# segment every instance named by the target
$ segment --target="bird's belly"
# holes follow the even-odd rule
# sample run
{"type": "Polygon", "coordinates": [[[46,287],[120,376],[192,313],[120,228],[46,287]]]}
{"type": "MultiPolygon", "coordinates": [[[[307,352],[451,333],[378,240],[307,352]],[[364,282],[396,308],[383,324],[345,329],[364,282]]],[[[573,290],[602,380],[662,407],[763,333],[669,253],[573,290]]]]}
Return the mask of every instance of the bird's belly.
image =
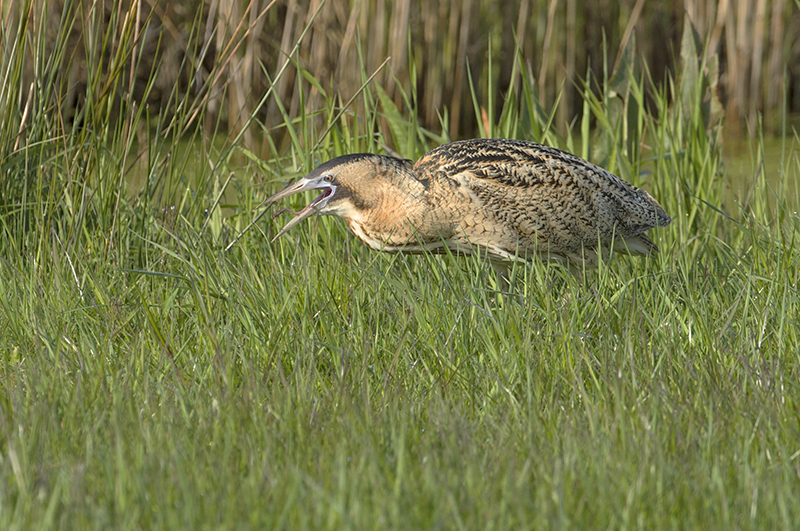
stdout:
{"type": "Polygon", "coordinates": [[[375,251],[390,252],[421,253],[425,252],[440,253],[447,249],[454,254],[469,255],[477,252],[498,260],[522,260],[529,261],[535,259],[595,267],[598,261],[596,231],[592,241],[585,241],[573,234],[567,236],[559,233],[558,228],[539,223],[534,219],[525,219],[523,215],[512,220],[492,221],[468,215],[454,223],[447,223],[447,230],[444,234],[441,227],[435,231],[423,231],[409,224],[397,225],[391,230],[379,230],[363,220],[350,218],[347,225],[355,236],[375,251]]]}
{"type": "Polygon", "coordinates": [[[426,239],[410,226],[399,228],[393,231],[378,231],[372,230],[367,226],[355,220],[349,220],[348,225],[353,234],[373,250],[385,252],[407,252],[412,253],[427,252],[435,252],[444,248],[446,242],[441,237],[434,239],[426,239]]]}

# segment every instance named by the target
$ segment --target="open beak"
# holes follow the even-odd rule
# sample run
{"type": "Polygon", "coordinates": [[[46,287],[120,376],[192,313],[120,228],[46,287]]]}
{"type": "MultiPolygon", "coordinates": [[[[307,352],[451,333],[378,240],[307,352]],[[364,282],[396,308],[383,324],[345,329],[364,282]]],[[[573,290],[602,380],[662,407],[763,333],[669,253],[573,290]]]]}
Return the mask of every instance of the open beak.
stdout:
{"type": "Polygon", "coordinates": [[[335,192],[336,186],[323,180],[324,175],[314,178],[305,177],[265,200],[262,206],[267,206],[275,202],[295,194],[309,190],[320,190],[321,194],[309,204],[299,212],[295,212],[288,208],[281,209],[272,216],[274,218],[287,211],[296,214],[277,234],[272,240],[273,242],[293,227],[305,219],[318,213],[327,203],[329,199],[335,192]]]}

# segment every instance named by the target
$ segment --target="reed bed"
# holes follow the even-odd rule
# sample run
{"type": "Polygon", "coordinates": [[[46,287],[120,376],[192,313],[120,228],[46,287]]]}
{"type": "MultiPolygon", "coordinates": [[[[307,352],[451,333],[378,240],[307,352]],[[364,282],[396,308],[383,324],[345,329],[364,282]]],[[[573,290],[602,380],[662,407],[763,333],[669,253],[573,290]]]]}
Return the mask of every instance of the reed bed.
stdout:
{"type": "MultiPolygon", "coordinates": [[[[784,101],[790,114],[800,112],[800,8],[789,0],[675,1],[577,2],[573,0],[517,0],[500,3],[484,0],[458,2],[395,0],[194,0],[180,3],[121,0],[54,2],[6,1],[6,26],[9,30],[30,15],[32,19],[47,17],[48,23],[36,37],[37,23],[30,28],[31,35],[51,45],[59,39],[63,12],[71,12],[67,36],[72,53],[62,56],[66,94],[61,106],[67,118],[79,110],[83,91],[92,82],[89,62],[108,63],[113,50],[99,57],[87,34],[105,31],[97,26],[115,25],[110,35],[118,34],[123,18],[114,14],[131,13],[127,23],[135,26],[140,74],[129,79],[130,85],[110,88],[129,92],[137,104],[169,110],[172,91],[197,93],[206,85],[209,103],[206,133],[221,119],[226,129],[239,132],[250,115],[257,115],[280,148],[290,142],[280,126],[284,118],[277,101],[281,101],[290,117],[311,113],[333,92],[347,99],[362,85],[361,65],[370,75],[378,70],[376,80],[398,106],[412,84],[421,123],[427,129],[445,128],[452,139],[476,136],[479,120],[471,106],[471,92],[500,111],[502,96],[519,88],[519,79],[513,76],[515,59],[519,56],[535,80],[536,96],[545,108],[557,107],[556,128],[562,132],[582,114],[581,79],[603,79],[603,68],[615,69],[629,43],[635,41],[637,54],[650,70],[653,91],[665,85],[676,72],[682,29],[688,21],[696,28],[707,55],[720,57],[720,93],[732,134],[756,135],[758,116],[769,133],[779,133],[784,101]],[[306,71],[321,86],[301,100],[296,89],[306,71]],[[148,90],[149,72],[157,64],[161,69],[148,90]],[[277,97],[260,104],[263,96],[271,87],[277,97]],[[301,67],[285,70],[288,63],[301,67]],[[490,85],[497,94],[485,92],[490,85]]],[[[268,143],[245,133],[246,146],[266,158],[275,156],[268,143]]],[[[24,74],[26,84],[34,79],[33,62],[29,57],[24,74]]]]}

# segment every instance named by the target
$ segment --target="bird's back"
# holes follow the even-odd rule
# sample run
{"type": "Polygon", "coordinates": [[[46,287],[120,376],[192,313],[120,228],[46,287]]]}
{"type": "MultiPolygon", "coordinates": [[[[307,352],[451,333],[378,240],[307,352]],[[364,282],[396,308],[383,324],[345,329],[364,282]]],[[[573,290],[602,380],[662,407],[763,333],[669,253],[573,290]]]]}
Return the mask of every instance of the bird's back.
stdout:
{"type": "Polygon", "coordinates": [[[427,187],[431,208],[440,210],[439,218],[452,218],[455,234],[464,247],[479,245],[500,258],[511,258],[517,255],[537,254],[559,260],[566,260],[575,264],[596,265],[598,244],[602,251],[607,251],[613,243],[614,249],[632,254],[649,254],[657,251],[657,246],[643,233],[653,227],[669,225],[671,218],[649,194],[601,168],[578,157],[557,149],[527,141],[486,139],[455,142],[436,148],[418,160],[414,167],[416,175],[427,187]]]}

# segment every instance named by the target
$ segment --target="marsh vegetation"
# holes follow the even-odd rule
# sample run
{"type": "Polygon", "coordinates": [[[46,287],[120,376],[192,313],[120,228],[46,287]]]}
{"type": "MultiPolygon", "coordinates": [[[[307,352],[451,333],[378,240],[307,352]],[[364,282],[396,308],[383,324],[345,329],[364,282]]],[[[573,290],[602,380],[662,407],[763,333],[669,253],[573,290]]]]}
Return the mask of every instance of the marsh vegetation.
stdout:
{"type": "MultiPolygon", "coordinates": [[[[800,357],[800,219],[797,214],[798,136],[790,124],[791,76],[782,77],[768,130],[781,132],[767,162],[758,112],[740,116],[745,138],[734,184],[722,160],[723,124],[738,119],[720,100],[721,65],[704,28],[682,23],[670,69],[649,65],[623,30],[590,70],[574,65],[575,77],[561,85],[545,74],[555,66],[529,51],[552,23],[529,1],[531,28],[500,64],[493,53],[507,45],[495,28],[468,42],[489,51],[463,62],[462,106],[448,90],[462,32],[435,32],[448,12],[436,1],[439,25],[421,27],[447,39],[434,66],[419,47],[435,48],[398,25],[401,60],[382,65],[389,51],[342,46],[352,85],[308,66],[317,18],[340,3],[253,3],[236,18],[214,18],[208,11],[240,3],[209,2],[183,14],[190,23],[168,27],[170,4],[73,2],[54,14],[34,0],[3,5],[0,117],[0,528],[130,529],[285,528],[297,529],[796,528],[800,522],[800,357]],[[388,255],[369,251],[334,219],[316,219],[270,244],[276,225],[266,217],[225,250],[256,215],[255,206],[285,183],[336,154],[392,149],[411,159],[465,131],[471,136],[523,138],[558,146],[601,165],[654,195],[675,221],[653,233],[662,253],[648,261],[619,258],[579,277],[540,263],[516,268],[511,289],[503,290],[482,257],[388,255]],[[246,62],[243,55],[276,19],[292,30],[273,46],[274,62],[246,62]],[[191,52],[167,56],[167,32],[191,52]],[[431,77],[439,75],[445,93],[429,102],[431,77]]],[[[343,12],[360,39],[373,12],[343,12]]],[[[412,3],[350,2],[374,10],[412,3]]],[[[797,7],[776,1],[784,9],[789,26],[797,20],[797,7]]],[[[794,67],[781,55],[781,74],[794,67]]],[[[551,0],[558,25],[561,3],[551,0]]]]}

